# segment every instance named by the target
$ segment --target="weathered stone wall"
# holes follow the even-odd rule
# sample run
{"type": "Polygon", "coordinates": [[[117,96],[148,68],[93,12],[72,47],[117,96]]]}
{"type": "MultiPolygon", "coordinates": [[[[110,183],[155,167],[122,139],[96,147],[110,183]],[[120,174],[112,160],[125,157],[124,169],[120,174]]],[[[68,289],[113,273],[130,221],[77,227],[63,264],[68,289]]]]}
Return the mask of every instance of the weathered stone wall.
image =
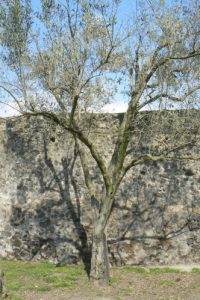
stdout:
{"type": "MultiPolygon", "coordinates": [[[[56,263],[60,262],[73,263],[84,260],[87,255],[89,260],[87,244],[91,242],[91,234],[92,228],[90,214],[90,201],[84,182],[81,166],[75,150],[73,140],[68,132],[64,132],[58,127],[52,126],[42,118],[13,118],[5,120],[0,119],[0,201],[1,205],[0,216],[0,256],[9,259],[14,258],[26,260],[48,260],[56,263]]],[[[108,227],[108,242],[111,262],[118,265],[125,264],[152,264],[191,263],[199,262],[200,256],[200,162],[184,161],[169,161],[167,162],[150,162],[135,168],[127,174],[116,197],[115,203],[108,227]]],[[[98,140],[99,146],[105,156],[111,156],[115,136],[94,133],[94,137],[98,140]]],[[[98,130],[108,129],[112,122],[114,128],[120,120],[121,115],[101,115],[98,130]]],[[[200,135],[196,131],[195,138],[198,142],[193,145],[189,144],[181,153],[200,154],[200,135]]],[[[93,170],[94,180],[101,182],[95,164],[90,160],[93,170]]],[[[164,131],[158,135],[161,140],[166,133],[164,131]]],[[[151,144],[151,132],[148,136],[151,144]]],[[[137,142],[133,140],[133,146],[137,142]]],[[[99,187],[99,193],[103,192],[99,187]]],[[[167,134],[170,135],[168,127],[167,134]]]]}

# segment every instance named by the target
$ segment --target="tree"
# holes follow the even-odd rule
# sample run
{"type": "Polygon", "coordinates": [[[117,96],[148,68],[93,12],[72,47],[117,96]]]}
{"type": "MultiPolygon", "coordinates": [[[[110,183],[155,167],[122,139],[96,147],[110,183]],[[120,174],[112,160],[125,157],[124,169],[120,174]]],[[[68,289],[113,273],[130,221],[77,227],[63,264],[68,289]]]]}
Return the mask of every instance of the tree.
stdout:
{"type": "MultiPolygon", "coordinates": [[[[120,13],[121,1],[69,0],[58,1],[40,0],[41,8],[37,12],[33,11],[29,0],[8,1],[4,0],[1,5],[1,42],[4,61],[10,71],[11,82],[3,78],[0,86],[17,104],[21,114],[34,116],[43,115],[59,125],[71,133],[77,145],[86,184],[91,197],[93,220],[93,239],[90,278],[92,282],[99,284],[107,284],[109,279],[109,269],[106,230],[116,193],[124,177],[131,168],[148,161],[198,159],[187,155],[181,157],[177,151],[178,147],[189,141],[181,131],[181,123],[186,118],[177,119],[176,129],[182,137],[179,144],[171,138],[170,149],[165,140],[158,142],[158,146],[140,153],[136,151],[131,155],[130,148],[135,147],[131,142],[131,136],[148,133],[142,120],[142,116],[139,112],[147,107],[161,111],[174,108],[179,109],[197,108],[199,91],[200,23],[200,9],[198,1],[190,1],[189,5],[184,6],[181,1],[177,4],[171,4],[171,11],[168,4],[161,1],[156,5],[149,1],[143,3],[139,6],[135,19],[129,24],[121,26],[119,21],[121,17],[120,13]],[[128,102],[128,108],[118,128],[116,142],[109,164],[98,150],[90,134],[90,126],[93,115],[92,111],[107,103],[111,96],[122,91],[128,102]],[[95,183],[92,179],[90,167],[87,162],[88,151],[96,163],[102,178],[104,194],[99,195],[95,183]]],[[[159,125],[155,114],[153,122],[159,125]]],[[[191,121],[192,126],[196,125],[191,121]]]]}

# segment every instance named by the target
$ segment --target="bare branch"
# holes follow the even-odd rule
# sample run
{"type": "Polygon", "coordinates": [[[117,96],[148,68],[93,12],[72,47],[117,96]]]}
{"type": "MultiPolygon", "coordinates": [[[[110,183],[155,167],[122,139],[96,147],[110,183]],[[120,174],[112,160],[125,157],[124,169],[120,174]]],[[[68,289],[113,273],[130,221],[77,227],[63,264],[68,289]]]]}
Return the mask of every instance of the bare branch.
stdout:
{"type": "Polygon", "coordinates": [[[77,128],[72,127],[72,124],[67,123],[65,118],[63,118],[56,114],[52,112],[44,111],[39,111],[27,112],[22,111],[23,115],[28,116],[42,116],[46,117],[62,127],[64,129],[68,131],[74,135],[82,142],[86,145],[88,149],[89,149],[92,156],[96,162],[101,172],[102,176],[103,177],[106,189],[108,189],[109,188],[111,183],[110,180],[109,174],[104,161],[103,157],[101,157],[98,151],[95,146],[84,133],[83,131],[79,131],[79,129],[77,128]]]}
{"type": "Polygon", "coordinates": [[[169,56],[169,59],[174,60],[185,60],[191,58],[200,56],[200,50],[196,51],[194,51],[185,55],[181,56],[169,56]]]}
{"type": "Polygon", "coordinates": [[[133,167],[137,165],[140,165],[145,163],[148,161],[190,161],[200,161],[200,156],[179,156],[167,156],[163,155],[159,156],[154,156],[150,154],[146,154],[132,159],[130,163],[125,166],[123,170],[123,178],[127,172],[133,167]]]}
{"type": "Polygon", "coordinates": [[[1,88],[7,92],[13,99],[16,103],[20,109],[15,108],[11,105],[5,102],[5,103],[2,101],[0,101],[1,103],[5,104],[10,107],[14,109],[19,112],[22,110],[22,107],[19,101],[11,91],[4,86],[0,85],[0,89],[1,88]]]}
{"type": "Polygon", "coordinates": [[[17,108],[13,106],[8,103],[4,102],[0,100],[0,104],[1,102],[2,104],[7,106],[13,109],[14,110],[15,110],[20,113],[21,113],[21,111],[17,109],[17,108]]]}
{"type": "Polygon", "coordinates": [[[70,5],[70,1],[68,0],[67,1],[67,15],[68,25],[70,30],[71,38],[74,39],[75,32],[72,26],[71,13],[70,5]]]}
{"type": "Polygon", "coordinates": [[[169,42],[167,43],[166,43],[162,45],[160,45],[155,49],[151,59],[151,64],[152,66],[155,62],[159,54],[159,52],[165,48],[168,48],[170,44],[169,42]]]}
{"type": "Polygon", "coordinates": [[[163,98],[165,98],[171,101],[176,102],[184,102],[187,98],[188,97],[197,91],[200,90],[200,86],[196,86],[198,87],[193,88],[187,92],[183,95],[179,97],[173,96],[169,94],[165,93],[160,93],[154,96],[148,95],[149,99],[150,100],[145,101],[145,102],[138,106],[138,110],[140,110],[145,107],[145,106],[154,102],[159,99],[160,101],[163,98]]]}

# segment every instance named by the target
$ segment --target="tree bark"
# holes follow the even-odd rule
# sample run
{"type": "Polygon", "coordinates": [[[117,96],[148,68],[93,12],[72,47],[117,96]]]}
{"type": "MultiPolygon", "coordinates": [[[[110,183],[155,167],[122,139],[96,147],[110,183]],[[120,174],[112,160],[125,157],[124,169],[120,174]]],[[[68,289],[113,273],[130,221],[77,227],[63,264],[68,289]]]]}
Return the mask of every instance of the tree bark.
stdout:
{"type": "Polygon", "coordinates": [[[99,235],[96,235],[94,231],[93,237],[92,250],[91,266],[90,275],[90,281],[95,285],[101,286],[104,285],[108,285],[109,283],[109,262],[108,255],[107,238],[105,233],[104,232],[99,235]]]}

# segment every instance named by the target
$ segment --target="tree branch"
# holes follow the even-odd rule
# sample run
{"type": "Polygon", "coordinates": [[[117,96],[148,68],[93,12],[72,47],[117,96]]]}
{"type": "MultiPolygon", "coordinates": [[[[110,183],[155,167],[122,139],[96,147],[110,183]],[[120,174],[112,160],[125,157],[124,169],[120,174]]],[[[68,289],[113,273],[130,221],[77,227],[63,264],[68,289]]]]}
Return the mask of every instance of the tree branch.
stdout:
{"type": "Polygon", "coordinates": [[[13,99],[17,104],[19,107],[21,109],[19,110],[17,108],[15,108],[9,104],[5,103],[7,102],[0,101],[2,103],[14,109],[19,112],[20,112],[20,110],[22,110],[22,109],[21,105],[19,101],[10,90],[5,87],[1,85],[0,84],[0,88],[1,88],[7,92],[13,99]]]}
{"type": "Polygon", "coordinates": [[[77,94],[73,99],[72,108],[70,116],[70,124],[72,125],[75,113],[78,103],[79,96],[77,94]]]}
{"type": "Polygon", "coordinates": [[[138,110],[140,110],[147,105],[152,103],[159,99],[166,98],[169,100],[176,102],[184,102],[186,99],[188,97],[194,93],[195,92],[199,90],[200,90],[200,85],[190,90],[186,93],[183,95],[179,97],[173,96],[167,93],[160,93],[152,97],[150,94],[148,95],[150,99],[146,101],[140,105],[138,106],[138,110]]]}
{"type": "Polygon", "coordinates": [[[46,117],[51,120],[52,120],[57,124],[77,137],[84,144],[88,147],[92,156],[96,162],[100,170],[105,184],[106,190],[108,190],[110,186],[111,183],[109,175],[107,168],[103,159],[100,155],[98,151],[95,146],[84,133],[83,131],[79,131],[79,129],[77,128],[72,127],[72,125],[70,124],[60,117],[60,118],[54,113],[53,112],[41,111],[34,111],[32,112],[22,112],[23,115],[28,116],[42,116],[46,117]]]}
{"type": "Polygon", "coordinates": [[[78,148],[78,150],[80,158],[83,171],[84,175],[85,182],[87,187],[90,194],[91,200],[91,204],[93,211],[93,221],[96,220],[99,215],[99,203],[96,196],[96,188],[91,176],[88,166],[88,163],[87,156],[80,142],[75,137],[75,141],[78,148]]]}
{"type": "Polygon", "coordinates": [[[190,53],[186,54],[188,55],[182,56],[169,56],[169,59],[176,60],[183,60],[188,59],[194,57],[200,56],[200,50],[196,51],[194,51],[190,53]]]}
{"type": "Polygon", "coordinates": [[[67,2],[67,19],[70,32],[71,38],[74,39],[75,33],[72,27],[71,13],[69,12],[71,12],[69,0],[67,2]]]}
{"type": "Polygon", "coordinates": [[[159,156],[154,156],[150,154],[144,154],[146,155],[142,155],[131,160],[131,161],[128,165],[124,167],[123,172],[123,178],[127,172],[133,167],[137,165],[140,165],[145,163],[148,161],[186,161],[190,160],[193,161],[200,161],[200,156],[167,156],[163,155],[159,156]]]}

